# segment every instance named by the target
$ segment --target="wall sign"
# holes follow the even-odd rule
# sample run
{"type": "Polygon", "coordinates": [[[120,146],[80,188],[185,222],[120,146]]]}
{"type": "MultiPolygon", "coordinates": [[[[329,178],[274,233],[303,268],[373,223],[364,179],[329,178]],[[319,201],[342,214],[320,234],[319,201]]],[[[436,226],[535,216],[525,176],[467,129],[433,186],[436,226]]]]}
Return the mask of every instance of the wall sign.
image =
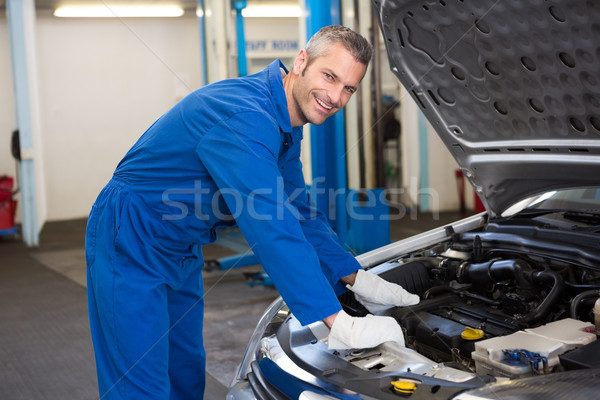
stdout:
{"type": "Polygon", "coordinates": [[[278,52],[297,51],[299,48],[299,44],[298,40],[246,40],[246,51],[251,52],[270,52],[274,51],[278,52]]]}

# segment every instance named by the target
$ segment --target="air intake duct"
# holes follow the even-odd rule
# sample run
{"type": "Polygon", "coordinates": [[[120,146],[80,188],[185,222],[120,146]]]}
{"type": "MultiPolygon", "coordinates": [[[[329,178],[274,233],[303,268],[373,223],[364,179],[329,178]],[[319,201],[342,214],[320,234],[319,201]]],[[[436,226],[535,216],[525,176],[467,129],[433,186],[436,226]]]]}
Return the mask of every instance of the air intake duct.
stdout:
{"type": "Polygon", "coordinates": [[[520,324],[527,325],[540,321],[549,313],[551,308],[559,297],[564,285],[564,280],[558,273],[550,270],[540,271],[533,270],[529,264],[522,260],[502,260],[498,259],[487,262],[475,264],[464,263],[460,265],[457,271],[457,277],[459,282],[472,284],[472,288],[481,290],[492,291],[496,283],[504,281],[513,281],[519,289],[534,289],[544,285],[552,285],[551,289],[546,296],[537,306],[534,310],[527,314],[516,317],[520,324]]]}

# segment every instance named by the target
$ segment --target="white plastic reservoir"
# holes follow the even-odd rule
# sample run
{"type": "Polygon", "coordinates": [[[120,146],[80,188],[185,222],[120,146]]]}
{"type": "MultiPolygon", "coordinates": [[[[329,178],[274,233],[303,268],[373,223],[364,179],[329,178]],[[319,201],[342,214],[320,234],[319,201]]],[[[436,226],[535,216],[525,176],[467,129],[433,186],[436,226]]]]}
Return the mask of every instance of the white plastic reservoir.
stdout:
{"type": "Polygon", "coordinates": [[[514,378],[519,377],[530,376],[543,370],[534,371],[530,365],[515,365],[502,361],[505,357],[504,350],[523,350],[533,353],[538,353],[540,357],[546,357],[549,369],[559,364],[559,355],[570,350],[584,345],[596,340],[596,335],[585,330],[593,324],[569,318],[544,325],[537,328],[519,331],[510,335],[483,340],[475,343],[475,350],[471,356],[475,360],[477,373],[514,378]]]}

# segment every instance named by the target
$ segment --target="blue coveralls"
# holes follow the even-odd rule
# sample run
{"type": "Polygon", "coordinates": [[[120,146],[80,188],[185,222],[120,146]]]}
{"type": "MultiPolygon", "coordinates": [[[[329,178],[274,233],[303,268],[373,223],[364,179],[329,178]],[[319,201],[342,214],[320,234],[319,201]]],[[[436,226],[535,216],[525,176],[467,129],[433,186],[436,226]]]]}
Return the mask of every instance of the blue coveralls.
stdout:
{"type": "Polygon", "coordinates": [[[101,399],[202,399],[205,379],[205,354],[202,341],[203,297],[201,245],[215,241],[215,227],[236,223],[291,310],[302,324],[308,324],[338,312],[341,308],[336,296],[346,290],[339,279],[358,270],[360,266],[352,256],[342,248],[324,216],[310,207],[299,159],[302,128],[291,128],[281,73],[282,63],[277,60],[260,72],[250,76],[213,83],[191,93],[155,122],[141,137],[119,164],[112,178],[96,200],[89,217],[86,238],[86,252],[90,322],[98,373],[101,399]]]}

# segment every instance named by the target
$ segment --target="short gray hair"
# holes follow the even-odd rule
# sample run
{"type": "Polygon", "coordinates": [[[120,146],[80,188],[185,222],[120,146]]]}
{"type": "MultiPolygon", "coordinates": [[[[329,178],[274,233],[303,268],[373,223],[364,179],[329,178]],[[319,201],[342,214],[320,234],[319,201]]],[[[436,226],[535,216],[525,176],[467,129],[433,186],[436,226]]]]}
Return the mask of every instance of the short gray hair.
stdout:
{"type": "Polygon", "coordinates": [[[306,46],[306,50],[308,57],[308,65],[318,57],[326,55],[330,48],[335,43],[340,43],[350,52],[356,61],[368,66],[373,54],[373,47],[364,37],[351,29],[340,25],[330,25],[322,28],[309,40],[306,46]]]}

